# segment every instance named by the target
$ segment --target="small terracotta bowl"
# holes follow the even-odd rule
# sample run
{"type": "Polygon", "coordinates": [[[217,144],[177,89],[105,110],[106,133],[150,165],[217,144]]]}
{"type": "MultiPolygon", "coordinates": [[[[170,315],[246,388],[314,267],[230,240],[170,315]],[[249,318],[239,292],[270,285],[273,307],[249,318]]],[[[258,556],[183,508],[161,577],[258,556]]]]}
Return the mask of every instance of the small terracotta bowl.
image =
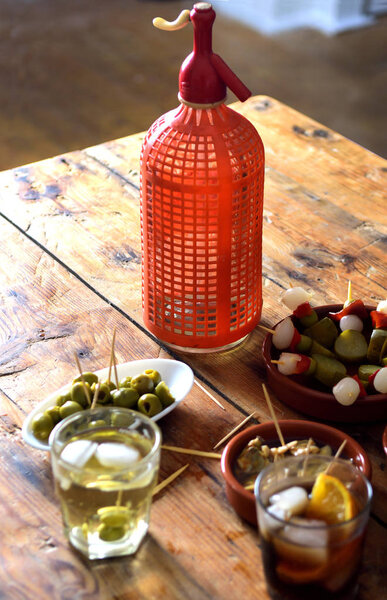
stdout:
{"type": "MultiPolygon", "coordinates": [[[[365,422],[384,420],[387,413],[387,394],[371,394],[356,400],[351,406],[344,406],[337,402],[333,394],[329,392],[312,377],[307,378],[301,375],[287,376],[280,373],[276,365],[270,361],[278,358],[281,352],[272,345],[272,334],[268,334],[264,339],[262,351],[267,373],[267,380],[270,387],[278,398],[285,404],[306,415],[329,421],[348,423],[365,422]]],[[[320,318],[327,316],[329,312],[336,312],[341,311],[343,304],[321,306],[314,308],[320,318]]],[[[371,320],[365,326],[364,333],[368,339],[372,329],[371,320]]],[[[367,310],[371,311],[375,307],[367,306],[367,310]]],[[[353,369],[355,374],[358,365],[354,365],[353,369]]]]}
{"type": "MultiPolygon", "coordinates": [[[[253,491],[246,490],[234,475],[233,468],[237,458],[249,441],[259,435],[266,440],[269,446],[280,444],[274,423],[272,421],[253,426],[239,433],[230,440],[223,451],[221,461],[221,469],[226,485],[226,496],[238,515],[252,524],[257,525],[255,500],[253,491]]],[[[364,474],[367,478],[371,480],[372,469],[370,461],[365,451],[354,439],[337,429],[320,423],[298,420],[280,420],[279,425],[286,443],[295,439],[307,439],[311,436],[318,445],[330,445],[334,454],[345,439],[346,445],[341,454],[341,458],[350,459],[364,474]]]]}

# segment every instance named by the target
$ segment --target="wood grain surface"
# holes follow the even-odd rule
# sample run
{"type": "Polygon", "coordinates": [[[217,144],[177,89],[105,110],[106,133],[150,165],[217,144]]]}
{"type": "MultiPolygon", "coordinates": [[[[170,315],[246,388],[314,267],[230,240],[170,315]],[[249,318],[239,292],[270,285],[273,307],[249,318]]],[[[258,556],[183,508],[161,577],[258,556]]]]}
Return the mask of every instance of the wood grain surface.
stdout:
{"type": "MultiPolygon", "coordinates": [[[[86,369],[95,370],[108,365],[112,330],[117,327],[117,357],[120,362],[144,357],[175,356],[191,365],[198,380],[223,403],[223,411],[195,384],[185,403],[161,422],[165,443],[208,450],[246,415],[256,410],[260,421],[271,420],[260,388],[265,375],[260,349],[265,332],[257,328],[241,346],[227,353],[200,355],[172,353],[144,329],[141,315],[139,209],[139,152],[143,134],[136,135],[0,173],[0,295],[1,299],[0,426],[2,467],[0,471],[1,515],[4,524],[0,554],[0,598],[43,598],[148,598],[231,599],[242,593],[245,598],[267,598],[256,531],[237,516],[227,502],[218,461],[163,452],[161,479],[189,461],[190,466],[178,480],[158,496],[153,505],[150,533],[135,557],[90,563],[71,550],[63,536],[59,508],[54,495],[48,455],[25,446],[19,431],[24,417],[38,401],[73,378],[75,351],[86,369]]],[[[354,294],[371,304],[386,297],[386,270],[385,255],[387,235],[386,200],[387,162],[272,98],[256,97],[235,107],[252,121],[262,136],[266,151],[266,168],[263,251],[264,305],[261,322],[269,327],[287,314],[278,297],[292,282],[313,289],[315,305],[345,300],[348,280],[352,281],[354,294]]],[[[384,423],[339,425],[365,447],[372,461],[375,498],[358,597],[363,600],[375,599],[385,584],[384,571],[387,484],[381,440],[384,423]]],[[[274,410],[279,418],[302,417],[273,397],[274,410]]]]}

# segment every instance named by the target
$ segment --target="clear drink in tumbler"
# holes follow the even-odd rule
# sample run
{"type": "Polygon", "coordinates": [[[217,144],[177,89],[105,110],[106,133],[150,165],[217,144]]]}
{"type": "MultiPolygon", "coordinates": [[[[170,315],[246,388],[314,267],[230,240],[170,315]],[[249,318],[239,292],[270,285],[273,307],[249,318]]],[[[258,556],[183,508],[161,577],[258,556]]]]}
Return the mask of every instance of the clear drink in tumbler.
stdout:
{"type": "Polygon", "coordinates": [[[372,488],[368,481],[360,471],[348,461],[318,455],[301,458],[295,457],[277,461],[262,471],[255,482],[255,491],[262,558],[269,595],[275,600],[349,600],[355,598],[357,586],[356,582],[361,558],[366,527],[369,516],[372,488]]]}
{"type": "Polygon", "coordinates": [[[56,491],[61,504],[65,532],[71,544],[90,559],[133,554],[138,548],[148,529],[153,488],[157,480],[160,454],[161,432],[153,421],[137,412],[117,407],[106,407],[75,413],[59,424],[52,433],[49,440],[56,491]]]}

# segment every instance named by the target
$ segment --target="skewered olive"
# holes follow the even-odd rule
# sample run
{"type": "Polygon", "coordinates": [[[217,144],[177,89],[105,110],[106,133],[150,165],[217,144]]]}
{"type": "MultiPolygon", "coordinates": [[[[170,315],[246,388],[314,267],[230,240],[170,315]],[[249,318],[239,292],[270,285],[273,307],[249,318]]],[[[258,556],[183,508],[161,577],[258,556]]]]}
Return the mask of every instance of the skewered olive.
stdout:
{"type": "Polygon", "coordinates": [[[152,379],[148,376],[143,373],[134,377],[133,377],[131,381],[131,385],[140,395],[148,393],[153,392],[154,388],[154,384],[152,379]]]}
{"type": "Polygon", "coordinates": [[[60,407],[60,413],[61,419],[63,419],[68,416],[75,413],[75,412],[82,411],[83,407],[77,402],[73,401],[67,401],[64,405],[60,407]]]}
{"type": "Polygon", "coordinates": [[[99,420],[95,420],[90,422],[88,425],[88,429],[102,427],[106,426],[106,422],[104,420],[100,419],[99,420]]]}
{"type": "Polygon", "coordinates": [[[54,426],[61,420],[60,413],[60,407],[58,406],[54,406],[49,408],[45,411],[45,414],[48,414],[51,418],[54,426]]]}
{"type": "Polygon", "coordinates": [[[72,383],[74,384],[78,382],[82,382],[82,378],[83,376],[84,381],[90,385],[90,386],[94,383],[98,383],[98,376],[95,374],[91,372],[84,372],[86,373],[82,373],[82,377],[80,375],[74,379],[72,383]]]}
{"type": "Polygon", "coordinates": [[[124,388],[131,387],[131,383],[132,377],[130,376],[128,376],[124,378],[119,382],[119,388],[124,388]]]}
{"type": "Polygon", "coordinates": [[[301,325],[305,328],[311,327],[313,325],[318,321],[318,317],[317,312],[313,310],[311,314],[299,318],[301,325]]]}
{"type": "Polygon", "coordinates": [[[164,408],[168,406],[169,406],[175,402],[175,398],[172,395],[167,384],[163,381],[161,381],[156,387],[155,392],[164,408]]]}
{"type": "Polygon", "coordinates": [[[67,393],[59,395],[56,400],[56,404],[57,406],[61,406],[66,402],[69,400],[71,400],[71,391],[68,391],[67,393]]]}
{"type": "MultiPolygon", "coordinates": [[[[100,385],[97,396],[97,402],[102,405],[106,404],[109,402],[110,398],[110,390],[107,384],[103,383],[104,384],[100,384],[100,385]]],[[[91,387],[92,398],[94,398],[95,391],[96,387],[97,384],[93,383],[91,387]]]]}
{"type": "Polygon", "coordinates": [[[91,389],[89,383],[86,383],[85,386],[81,382],[77,382],[72,386],[71,391],[71,400],[81,405],[81,407],[86,408],[89,404],[89,400],[92,396],[91,395],[91,389]],[[89,394],[89,398],[88,398],[86,393],[85,388],[88,390],[89,394]]]}
{"type": "Polygon", "coordinates": [[[162,405],[160,399],[154,394],[148,393],[141,396],[138,401],[138,410],[142,413],[149,417],[153,417],[162,411],[162,405]]]}
{"type": "Polygon", "coordinates": [[[364,359],[366,359],[368,346],[364,335],[359,331],[347,329],[342,332],[335,341],[334,348],[336,354],[339,359],[345,362],[358,362],[364,359]]]}
{"type": "Polygon", "coordinates": [[[162,379],[160,373],[157,371],[153,369],[147,369],[144,371],[145,375],[146,375],[151,378],[153,382],[155,387],[160,383],[162,379]]]}
{"type": "Polygon", "coordinates": [[[106,384],[108,387],[110,391],[116,389],[116,385],[113,382],[113,381],[107,379],[103,381],[102,380],[101,385],[102,385],[106,384]]]}
{"type": "Polygon", "coordinates": [[[303,354],[307,354],[310,352],[313,342],[313,341],[310,337],[303,335],[300,336],[300,340],[298,343],[295,348],[299,353],[303,354]]]}
{"type": "Polygon", "coordinates": [[[111,392],[111,396],[113,400],[114,405],[123,407],[127,408],[131,408],[135,407],[139,398],[139,393],[133,388],[120,388],[111,392]]]}
{"type": "Polygon", "coordinates": [[[35,437],[40,440],[45,441],[47,440],[54,426],[51,416],[47,413],[38,413],[31,423],[32,432],[35,437]]]}
{"type": "Polygon", "coordinates": [[[102,524],[98,529],[98,533],[100,538],[104,541],[115,541],[121,539],[125,534],[127,530],[123,527],[112,527],[102,524]]]}

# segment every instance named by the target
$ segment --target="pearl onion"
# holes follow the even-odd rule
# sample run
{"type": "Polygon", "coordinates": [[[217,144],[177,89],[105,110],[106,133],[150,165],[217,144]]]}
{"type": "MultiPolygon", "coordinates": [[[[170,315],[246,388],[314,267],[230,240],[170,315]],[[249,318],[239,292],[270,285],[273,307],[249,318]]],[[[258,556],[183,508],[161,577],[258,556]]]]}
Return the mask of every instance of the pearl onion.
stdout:
{"type": "Polygon", "coordinates": [[[294,326],[290,317],[286,317],[285,319],[276,326],[273,336],[273,343],[276,348],[281,350],[288,348],[290,344],[294,334],[294,326]]]}
{"type": "Polygon", "coordinates": [[[335,398],[339,403],[345,406],[348,406],[354,403],[358,397],[360,392],[360,388],[357,382],[353,378],[349,377],[346,377],[341,380],[333,387],[332,391],[335,398]]]}
{"type": "Polygon", "coordinates": [[[289,289],[282,295],[281,300],[291,311],[297,310],[297,307],[306,302],[310,299],[311,295],[302,288],[300,287],[294,287],[289,289]]]}
{"type": "Polygon", "coordinates": [[[279,358],[280,363],[278,365],[278,371],[282,374],[287,375],[291,375],[296,372],[296,368],[297,362],[301,361],[301,357],[299,354],[282,352],[279,358]]]}
{"type": "Polygon", "coordinates": [[[387,368],[385,367],[383,368],[382,368],[377,372],[373,381],[374,386],[377,391],[381,393],[387,393],[387,368]]]}
{"type": "Polygon", "coordinates": [[[377,311],[382,313],[387,314],[387,300],[384,300],[379,302],[376,309],[377,311]]]}
{"type": "Polygon", "coordinates": [[[362,331],[363,329],[363,321],[356,315],[349,315],[342,317],[340,321],[340,327],[342,331],[349,330],[362,331]]]}

